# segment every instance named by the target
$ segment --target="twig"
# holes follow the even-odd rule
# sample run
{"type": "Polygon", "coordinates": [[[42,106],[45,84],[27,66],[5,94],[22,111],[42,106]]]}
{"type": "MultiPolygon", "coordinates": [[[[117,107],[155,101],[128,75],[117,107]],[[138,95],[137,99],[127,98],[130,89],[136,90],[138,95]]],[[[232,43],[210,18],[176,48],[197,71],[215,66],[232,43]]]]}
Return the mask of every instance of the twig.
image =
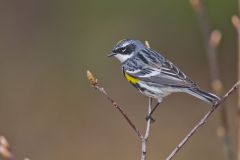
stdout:
{"type": "MultiPolygon", "coordinates": [[[[147,154],[146,147],[150,131],[151,121],[151,119],[149,119],[148,118],[147,123],[145,134],[143,138],[142,139],[142,149],[141,156],[141,160],[146,160],[146,152],[147,154]]],[[[149,98],[148,110],[148,114],[149,114],[151,113],[152,99],[153,98],[149,98]]]]}
{"type": "MultiPolygon", "coordinates": [[[[204,43],[207,54],[210,71],[211,81],[211,85],[212,89],[216,94],[221,95],[224,93],[224,89],[223,84],[220,77],[219,65],[217,59],[217,48],[221,40],[221,33],[217,30],[212,31],[211,33],[210,28],[208,16],[204,5],[203,0],[190,0],[191,4],[196,12],[203,36],[204,43]]],[[[229,160],[233,160],[234,158],[234,154],[232,142],[230,136],[230,132],[229,128],[227,112],[226,107],[221,107],[220,114],[220,125],[218,129],[217,130],[218,135],[223,141],[225,152],[228,159],[229,160]]]]}
{"type": "Polygon", "coordinates": [[[196,11],[198,18],[199,23],[201,28],[204,40],[204,44],[207,51],[209,49],[209,45],[208,41],[210,33],[210,27],[208,21],[208,17],[205,10],[206,10],[204,5],[203,4],[202,0],[190,0],[190,3],[195,11],[196,11]]]}
{"type": "Polygon", "coordinates": [[[212,106],[212,107],[204,116],[197,124],[187,135],[175,148],[165,160],[171,160],[176,154],[184,145],[197,131],[198,129],[206,123],[208,119],[212,114],[226,99],[238,88],[239,88],[240,82],[237,82],[223,97],[220,101],[212,106]]]}
{"type": "MultiPolygon", "coordinates": [[[[146,147],[148,139],[150,133],[151,119],[151,118],[147,120],[146,130],[145,133],[144,137],[142,137],[142,141],[141,143],[142,147],[141,154],[141,160],[146,160],[147,149],[146,151],[147,145],[146,147]]],[[[147,116],[148,115],[152,112],[152,98],[149,98],[148,108],[148,112],[147,116]]],[[[150,48],[150,45],[148,41],[145,41],[145,45],[149,48],[150,48]]]]}
{"type": "MultiPolygon", "coordinates": [[[[126,113],[109,95],[102,86],[99,85],[98,81],[94,77],[90,71],[87,71],[87,77],[89,81],[92,86],[106,97],[112,104],[122,115],[134,131],[138,137],[141,142],[142,147],[141,152],[141,160],[146,160],[147,148],[147,143],[150,131],[151,121],[151,119],[148,120],[147,123],[145,134],[143,137],[143,135],[140,131],[134,124],[130,119],[128,115],[126,113]]],[[[149,98],[148,110],[148,114],[152,112],[151,111],[152,100],[153,99],[149,98]]]]}
{"type": "Polygon", "coordinates": [[[94,77],[90,71],[87,71],[87,77],[89,81],[92,86],[106,97],[112,104],[122,115],[134,131],[137,135],[141,141],[143,136],[139,130],[130,119],[128,116],[120,106],[110,97],[103,87],[102,87],[98,84],[98,80],[94,78],[94,77]]]}
{"type": "Polygon", "coordinates": [[[145,41],[145,45],[149,48],[150,48],[150,45],[148,41],[145,41]]]}
{"type": "Polygon", "coordinates": [[[10,149],[10,146],[6,138],[2,136],[0,136],[0,155],[6,160],[16,160],[15,156],[13,154],[10,149]]]}
{"type": "MultiPolygon", "coordinates": [[[[16,158],[12,152],[11,149],[10,145],[7,140],[4,136],[0,136],[0,157],[1,157],[5,160],[16,160],[16,158]]],[[[24,160],[31,160],[28,158],[24,158],[24,160]]]]}
{"type": "MultiPolygon", "coordinates": [[[[238,94],[237,111],[237,127],[236,125],[237,131],[237,135],[236,139],[237,143],[237,160],[240,160],[240,89],[238,90],[238,94]]],[[[237,32],[238,36],[238,80],[240,80],[240,20],[238,16],[234,15],[232,18],[232,21],[233,25],[235,28],[237,32]]],[[[239,4],[240,6],[240,1],[239,4]]]]}
{"type": "MultiPolygon", "coordinates": [[[[213,91],[219,95],[222,95],[223,91],[224,93],[224,88],[223,83],[220,77],[220,74],[219,65],[217,61],[217,48],[221,40],[221,32],[217,31],[219,30],[214,30],[211,34],[209,40],[209,45],[211,48],[209,49],[208,56],[210,65],[210,69],[211,73],[210,72],[211,78],[211,86],[213,91]]],[[[229,125],[226,105],[227,104],[223,103],[221,108],[220,109],[220,125],[217,129],[217,135],[223,140],[224,148],[228,160],[234,160],[235,158],[235,156],[234,152],[233,145],[230,133],[229,125]]]]}

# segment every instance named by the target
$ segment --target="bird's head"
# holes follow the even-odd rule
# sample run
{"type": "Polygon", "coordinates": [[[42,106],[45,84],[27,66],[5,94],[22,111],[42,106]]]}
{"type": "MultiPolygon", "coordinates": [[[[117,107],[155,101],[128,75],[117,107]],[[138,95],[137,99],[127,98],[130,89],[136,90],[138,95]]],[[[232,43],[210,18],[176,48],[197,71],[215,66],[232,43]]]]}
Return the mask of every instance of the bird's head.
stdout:
{"type": "Polygon", "coordinates": [[[114,47],[111,54],[108,55],[108,57],[112,57],[113,56],[117,58],[121,63],[125,62],[127,60],[137,54],[138,51],[145,47],[145,45],[141,42],[139,40],[125,39],[120,41],[114,46],[114,47]]]}

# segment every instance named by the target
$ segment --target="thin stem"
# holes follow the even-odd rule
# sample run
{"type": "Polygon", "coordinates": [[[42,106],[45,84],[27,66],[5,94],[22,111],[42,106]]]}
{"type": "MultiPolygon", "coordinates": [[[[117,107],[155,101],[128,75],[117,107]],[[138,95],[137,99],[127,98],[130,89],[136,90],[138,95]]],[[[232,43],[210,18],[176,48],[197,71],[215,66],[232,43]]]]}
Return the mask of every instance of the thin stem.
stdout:
{"type": "MultiPolygon", "coordinates": [[[[148,120],[147,123],[147,125],[144,138],[147,139],[148,139],[150,131],[151,121],[152,120],[148,120]]],[[[151,108],[152,106],[152,98],[149,98],[148,110],[148,114],[150,114],[152,110],[151,108]]]]}
{"type": "MultiPolygon", "coordinates": [[[[124,111],[109,95],[102,86],[100,86],[97,80],[98,79],[95,79],[90,71],[87,71],[87,77],[93,87],[106,97],[112,104],[122,115],[131,127],[138,137],[141,142],[141,148],[142,146],[141,153],[141,160],[146,160],[147,148],[147,144],[148,138],[150,133],[151,119],[148,119],[147,121],[146,130],[144,136],[143,135],[140,131],[134,124],[130,119],[128,115],[124,111]]],[[[150,114],[152,110],[151,108],[152,104],[152,98],[149,98],[148,109],[148,114],[150,114]]]]}
{"type": "Polygon", "coordinates": [[[11,151],[10,145],[9,144],[7,140],[4,136],[0,136],[0,155],[3,159],[8,160],[16,160],[15,156],[14,155],[11,151]]]}
{"type": "MultiPolygon", "coordinates": [[[[236,120],[237,118],[236,126],[237,130],[236,145],[236,150],[237,160],[240,160],[240,89],[238,89],[238,98],[237,107],[237,111],[236,120]]],[[[232,21],[233,25],[235,28],[237,32],[237,36],[238,42],[237,47],[238,45],[238,62],[237,60],[238,68],[238,80],[240,80],[240,20],[238,16],[234,15],[233,17],[232,15],[232,21]]],[[[239,6],[240,4],[240,0],[239,1],[239,6]]]]}
{"type": "Polygon", "coordinates": [[[223,97],[219,102],[212,106],[212,107],[204,116],[197,124],[187,135],[175,148],[169,155],[165,160],[171,160],[184,145],[188,141],[189,141],[192,136],[198,131],[198,129],[206,123],[208,119],[212,114],[226,99],[238,88],[239,88],[240,82],[237,82],[223,97]]]}
{"type": "Polygon", "coordinates": [[[94,78],[93,74],[89,71],[87,71],[87,77],[89,81],[92,86],[93,87],[102,94],[112,103],[113,107],[115,107],[122,115],[131,127],[141,141],[143,136],[140,131],[131,120],[129,117],[122,108],[122,107],[119,106],[109,95],[102,86],[99,85],[98,80],[94,78]]]}
{"type": "MultiPolygon", "coordinates": [[[[240,160],[240,89],[238,89],[238,95],[237,110],[237,124],[238,122],[237,127],[237,159],[240,160]]],[[[238,30],[238,80],[240,80],[240,28],[238,28],[237,32],[238,30]]]]}
{"type": "Polygon", "coordinates": [[[150,120],[155,121],[152,117],[152,115],[154,112],[158,107],[160,103],[158,101],[157,103],[153,108],[150,113],[149,112],[146,118],[146,120],[152,119],[150,120]]]}
{"type": "Polygon", "coordinates": [[[137,135],[140,140],[141,140],[143,136],[142,135],[140,131],[135,125],[129,117],[125,112],[122,107],[119,106],[108,94],[103,87],[102,87],[98,85],[94,86],[95,90],[96,89],[104,95],[105,95],[105,96],[112,104],[122,115],[131,127],[133,130],[137,135]]]}
{"type": "MultiPolygon", "coordinates": [[[[220,72],[219,65],[217,59],[217,48],[219,45],[221,38],[221,34],[218,30],[214,30],[211,34],[211,32],[208,15],[203,0],[192,0],[190,1],[194,8],[198,17],[198,19],[203,37],[204,44],[206,51],[208,59],[209,66],[211,79],[211,84],[212,89],[216,94],[221,95],[224,91],[223,83],[222,82],[220,76],[220,72]]],[[[229,160],[233,160],[234,158],[234,154],[233,147],[230,136],[230,133],[228,121],[227,111],[226,107],[222,107],[220,111],[220,125],[217,131],[221,131],[221,134],[218,134],[222,140],[224,145],[225,152],[228,159],[229,160]]]]}
{"type": "MultiPolygon", "coordinates": [[[[148,118],[147,123],[145,134],[144,137],[143,137],[141,142],[142,144],[141,160],[146,160],[147,148],[147,141],[150,133],[151,119],[149,119],[148,118]]],[[[149,114],[151,113],[152,99],[153,98],[149,98],[148,110],[148,114],[149,114]]]]}
{"type": "MultiPolygon", "coordinates": [[[[238,95],[237,110],[237,139],[236,137],[237,143],[237,160],[240,160],[240,89],[238,89],[238,95]]],[[[240,22],[239,17],[236,16],[237,22],[239,23],[235,23],[235,27],[237,32],[237,37],[238,45],[237,43],[238,49],[238,63],[237,61],[238,67],[238,80],[240,80],[240,22]]],[[[240,0],[238,0],[239,13],[240,15],[240,0]]]]}

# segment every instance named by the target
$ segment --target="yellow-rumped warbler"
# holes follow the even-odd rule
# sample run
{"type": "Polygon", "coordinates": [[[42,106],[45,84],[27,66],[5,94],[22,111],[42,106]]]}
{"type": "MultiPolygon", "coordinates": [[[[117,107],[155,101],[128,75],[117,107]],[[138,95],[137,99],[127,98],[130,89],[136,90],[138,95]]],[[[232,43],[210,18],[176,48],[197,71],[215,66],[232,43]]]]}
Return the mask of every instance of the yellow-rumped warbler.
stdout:
{"type": "Polygon", "coordinates": [[[129,82],[143,94],[147,96],[158,100],[158,105],[164,97],[172,93],[179,92],[185,92],[213,105],[218,102],[220,98],[213,94],[204,92],[200,90],[198,86],[177,67],[171,62],[164,57],[159,53],[147,47],[141,42],[138,40],[124,39],[117,43],[115,47],[113,48],[112,53],[108,55],[109,57],[113,56],[117,58],[122,64],[122,70],[125,77],[129,82]]]}

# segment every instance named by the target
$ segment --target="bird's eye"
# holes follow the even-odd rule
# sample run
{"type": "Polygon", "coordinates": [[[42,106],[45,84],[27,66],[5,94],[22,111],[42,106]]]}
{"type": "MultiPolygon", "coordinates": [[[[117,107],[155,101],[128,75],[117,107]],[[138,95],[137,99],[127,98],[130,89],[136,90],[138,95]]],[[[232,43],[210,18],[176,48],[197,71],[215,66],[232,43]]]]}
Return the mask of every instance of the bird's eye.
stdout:
{"type": "Polygon", "coordinates": [[[124,46],[121,50],[122,53],[126,52],[127,48],[125,47],[124,46]]]}
{"type": "Polygon", "coordinates": [[[124,54],[128,55],[132,53],[133,50],[134,52],[135,47],[132,45],[129,45],[120,47],[114,49],[113,52],[116,53],[124,54]]]}

